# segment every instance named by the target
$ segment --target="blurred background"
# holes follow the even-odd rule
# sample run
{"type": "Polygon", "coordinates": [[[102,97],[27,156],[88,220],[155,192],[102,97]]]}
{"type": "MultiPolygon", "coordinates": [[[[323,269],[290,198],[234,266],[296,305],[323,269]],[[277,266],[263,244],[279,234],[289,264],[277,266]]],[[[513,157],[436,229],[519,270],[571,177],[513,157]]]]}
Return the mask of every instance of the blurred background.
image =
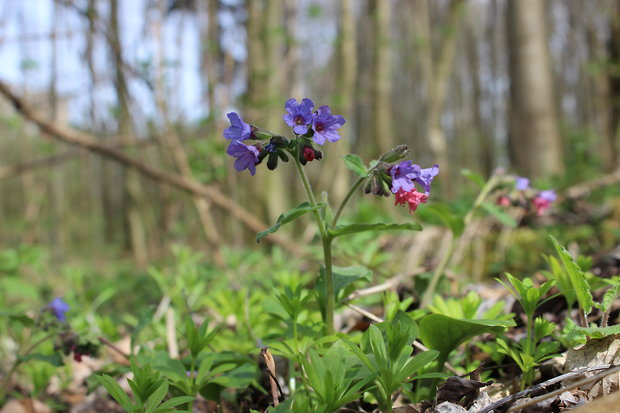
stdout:
{"type": "MultiPolygon", "coordinates": [[[[29,243],[44,246],[59,262],[82,257],[127,257],[140,268],[169,253],[169,244],[183,243],[216,258],[222,245],[256,247],[253,234],[304,199],[292,164],[281,164],[274,173],[260,166],[255,177],[234,171],[222,135],[228,111],[238,111],[247,122],[280,133],[290,133],[282,118],[286,99],[309,97],[319,106],[325,104],[347,119],[338,144],[325,145],[325,160],[307,165],[315,188],[329,191],[333,203],[345,195],[351,178],[339,157],[351,151],[368,161],[400,143],[410,146],[413,161],[424,167],[441,165],[432,197],[452,201],[472,194],[460,172],[464,167],[488,178],[497,168],[532,178],[533,184],[560,189],[602,176],[617,168],[620,148],[620,0],[29,0],[0,2],[0,81],[49,122],[66,130],[76,130],[157,170],[178,174],[225,198],[197,197],[146,176],[111,159],[62,142],[25,121],[4,97],[0,97],[0,249],[29,243]]],[[[395,213],[392,200],[367,200],[367,211],[395,213]]],[[[300,236],[310,239],[304,227],[292,227],[300,236]]]]}

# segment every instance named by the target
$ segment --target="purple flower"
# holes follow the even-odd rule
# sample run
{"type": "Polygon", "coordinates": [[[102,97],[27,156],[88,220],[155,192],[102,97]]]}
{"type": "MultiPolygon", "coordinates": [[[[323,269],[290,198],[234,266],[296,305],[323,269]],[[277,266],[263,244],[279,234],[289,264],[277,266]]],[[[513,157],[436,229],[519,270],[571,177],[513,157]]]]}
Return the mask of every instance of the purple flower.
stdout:
{"type": "Polygon", "coordinates": [[[423,187],[427,196],[430,192],[430,186],[435,176],[439,173],[439,169],[438,165],[434,165],[433,167],[429,168],[421,169],[417,177],[413,180],[423,187]]]}
{"type": "Polygon", "coordinates": [[[243,121],[240,117],[236,112],[231,112],[227,114],[228,119],[230,120],[231,126],[224,130],[223,135],[226,139],[237,140],[245,140],[251,138],[251,126],[243,121]]]}
{"type": "Polygon", "coordinates": [[[516,180],[516,189],[522,191],[529,189],[529,179],[525,177],[516,177],[515,182],[516,180]]]}
{"type": "Polygon", "coordinates": [[[339,115],[332,115],[328,106],[320,106],[313,118],[313,129],[315,133],[313,137],[314,142],[320,145],[324,144],[326,140],[334,142],[340,139],[340,134],[336,131],[345,123],[345,119],[339,115]]]}
{"type": "Polygon", "coordinates": [[[421,169],[419,165],[412,164],[412,161],[404,161],[391,167],[390,172],[392,179],[392,185],[391,189],[393,193],[397,193],[401,189],[405,192],[409,192],[415,188],[413,180],[419,176],[421,169]]]}
{"type": "Polygon", "coordinates": [[[66,322],[66,317],[65,313],[69,311],[70,306],[65,302],[61,298],[57,297],[47,306],[50,308],[58,320],[62,322],[66,322]]]}
{"type": "Polygon", "coordinates": [[[240,140],[233,140],[227,149],[226,153],[236,158],[237,158],[234,163],[234,168],[238,171],[242,171],[247,168],[253,176],[256,171],[255,167],[258,161],[259,150],[255,146],[243,144],[240,140]]]}
{"type": "Polygon", "coordinates": [[[544,200],[549,202],[553,202],[555,201],[557,197],[554,190],[544,190],[539,193],[538,198],[540,198],[544,200]]]}
{"type": "Polygon", "coordinates": [[[285,108],[288,114],[284,115],[283,118],[287,125],[293,128],[294,132],[299,135],[306,134],[308,127],[308,125],[312,123],[313,117],[312,110],[314,107],[314,103],[309,98],[304,98],[300,104],[297,104],[297,99],[291,98],[285,103],[285,108]]]}

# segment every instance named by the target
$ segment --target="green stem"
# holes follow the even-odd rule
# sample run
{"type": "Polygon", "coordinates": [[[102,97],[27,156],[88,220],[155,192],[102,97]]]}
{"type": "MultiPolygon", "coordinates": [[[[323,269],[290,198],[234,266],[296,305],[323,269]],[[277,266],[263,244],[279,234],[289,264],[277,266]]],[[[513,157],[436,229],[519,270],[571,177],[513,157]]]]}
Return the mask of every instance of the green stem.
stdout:
{"type": "Polygon", "coordinates": [[[331,228],[335,227],[340,216],[345,206],[351,198],[354,193],[358,189],[367,178],[363,177],[358,179],[352,186],[341,203],[331,223],[331,228]]]}
{"type": "Polygon", "coordinates": [[[428,286],[425,291],[422,298],[421,303],[421,308],[426,308],[431,302],[434,296],[435,291],[440,279],[446,268],[453,254],[457,244],[456,239],[452,236],[450,241],[450,245],[443,255],[432,276],[428,286]]]}
{"type": "Polygon", "coordinates": [[[325,302],[326,314],[326,325],[327,335],[332,335],[334,332],[334,290],[332,268],[331,245],[331,239],[327,238],[322,240],[323,241],[323,245],[325,268],[326,304],[325,302]]]}
{"type": "MultiPolygon", "coordinates": [[[[199,389],[196,388],[196,378],[195,374],[196,366],[196,358],[192,357],[192,359],[190,367],[190,372],[191,388],[192,392],[191,396],[196,398],[196,393],[197,395],[199,389]]],[[[187,410],[191,412],[192,410],[193,412],[193,400],[187,403],[187,410]]]]}
{"type": "MultiPolygon", "coordinates": [[[[326,308],[325,320],[326,324],[326,331],[328,335],[334,334],[334,293],[332,267],[331,244],[332,240],[327,231],[326,225],[318,210],[313,209],[312,213],[320,233],[323,247],[325,272],[326,298],[325,308],[326,308]]],[[[306,174],[296,155],[291,153],[301,179],[309,201],[312,207],[316,207],[317,203],[306,174]]]]}
{"type": "MultiPolygon", "coordinates": [[[[423,295],[421,302],[421,308],[426,308],[431,301],[433,297],[440,278],[449,264],[458,243],[453,234],[448,248],[444,253],[432,276],[430,283],[423,295]]],[[[498,178],[494,174],[487,182],[480,192],[464,218],[464,227],[459,239],[466,233],[466,229],[473,219],[474,214],[476,210],[484,201],[490,192],[494,189],[498,182],[498,178]]]]}
{"type": "MultiPolygon", "coordinates": [[[[294,153],[291,153],[292,158],[293,158],[304,187],[307,196],[311,206],[315,207],[317,204],[315,197],[306,174],[301,164],[294,153]]],[[[318,210],[314,209],[312,213],[322,238],[326,239],[328,236],[324,221],[322,219],[318,210]]]]}

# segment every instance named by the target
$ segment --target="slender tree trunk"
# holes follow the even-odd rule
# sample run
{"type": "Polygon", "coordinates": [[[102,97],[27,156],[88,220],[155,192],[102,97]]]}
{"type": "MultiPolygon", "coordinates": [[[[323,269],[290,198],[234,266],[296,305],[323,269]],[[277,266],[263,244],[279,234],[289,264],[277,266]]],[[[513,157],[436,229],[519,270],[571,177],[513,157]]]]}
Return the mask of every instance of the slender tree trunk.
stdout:
{"type": "Polygon", "coordinates": [[[507,2],[508,32],[510,60],[509,69],[511,79],[510,88],[511,99],[510,122],[510,149],[516,168],[519,172],[532,178],[545,177],[562,173],[564,169],[557,111],[554,100],[552,72],[546,32],[545,0],[520,0],[507,2]]]}
{"type": "Polygon", "coordinates": [[[481,88],[480,75],[480,66],[478,48],[480,42],[473,26],[473,21],[469,21],[467,31],[468,54],[472,77],[472,87],[471,100],[470,104],[473,112],[474,129],[477,137],[477,148],[479,169],[485,177],[489,177],[492,173],[494,164],[495,152],[495,145],[493,140],[484,124],[484,120],[481,111],[481,106],[483,97],[481,88]]]}
{"type": "MultiPolygon", "coordinates": [[[[604,159],[607,169],[617,168],[620,161],[620,74],[617,70],[609,69],[608,74],[609,100],[609,130],[608,137],[603,147],[607,155],[604,159]]],[[[607,47],[608,59],[612,65],[617,65],[620,60],[620,0],[613,0],[611,9],[612,9],[610,21],[610,34],[607,47]]]]}
{"type": "Polygon", "coordinates": [[[387,151],[394,146],[393,127],[392,119],[393,115],[391,105],[392,100],[391,45],[390,33],[391,21],[391,1],[387,0],[384,0],[375,2],[374,7],[375,34],[374,75],[374,87],[373,94],[374,114],[373,127],[374,137],[377,141],[377,149],[382,153],[387,151]]]}
{"type": "MultiPolygon", "coordinates": [[[[163,25],[166,13],[166,2],[162,0],[158,1],[160,19],[159,24],[154,25],[155,38],[157,46],[156,64],[155,65],[157,73],[154,87],[156,103],[164,126],[163,133],[158,136],[170,153],[176,167],[182,176],[191,179],[193,175],[187,154],[179,137],[170,119],[169,110],[166,102],[167,96],[165,88],[165,79],[163,67],[165,59],[164,42],[161,33],[161,25],[163,25]]],[[[199,197],[193,197],[192,200],[201,224],[202,229],[212,251],[213,256],[219,264],[223,263],[219,247],[220,237],[211,213],[211,208],[210,204],[206,199],[199,197]]],[[[209,82],[210,88],[215,84],[215,73],[212,73],[212,77],[209,82]]],[[[217,42],[217,38],[210,40],[217,42]]]]}
{"type": "MultiPolygon", "coordinates": [[[[445,25],[446,31],[442,37],[437,60],[433,62],[431,68],[426,68],[426,73],[430,75],[429,84],[427,127],[427,135],[430,147],[436,162],[440,165],[448,165],[448,147],[444,130],[441,124],[441,117],[445,107],[447,93],[453,71],[461,16],[464,10],[464,0],[452,0],[449,7],[448,17],[445,25]]],[[[450,178],[444,182],[446,190],[450,192],[452,187],[450,178]]]]}
{"type": "MultiPolygon", "coordinates": [[[[109,41],[113,59],[115,84],[119,110],[118,115],[118,129],[119,135],[128,146],[133,139],[133,129],[129,103],[128,87],[124,72],[122,49],[120,37],[118,0],[110,0],[110,32],[109,41]]],[[[140,206],[144,197],[140,179],[135,171],[125,170],[125,186],[127,198],[126,216],[131,247],[138,268],[146,268],[148,261],[148,247],[145,226],[140,211],[140,206]]]]}
{"type": "Polygon", "coordinates": [[[341,157],[351,151],[352,141],[358,138],[354,135],[356,122],[354,105],[356,96],[357,66],[357,60],[356,24],[353,10],[354,0],[340,0],[340,18],[337,60],[337,73],[336,96],[334,108],[334,113],[341,114],[347,121],[343,130],[343,137],[339,143],[330,148],[330,157],[334,162],[335,170],[332,174],[330,195],[334,204],[340,204],[350,186],[350,175],[341,157]]]}
{"type": "MultiPolygon", "coordinates": [[[[269,130],[278,130],[282,124],[282,115],[284,103],[282,96],[283,74],[282,67],[284,41],[283,24],[284,0],[267,0],[265,10],[265,25],[262,31],[264,58],[266,62],[265,73],[264,108],[266,118],[263,124],[269,130]]],[[[288,200],[288,192],[283,189],[290,184],[283,178],[291,172],[286,168],[291,165],[281,166],[275,170],[265,174],[266,183],[265,192],[270,195],[266,197],[268,219],[274,222],[283,211],[289,209],[288,200]]]]}

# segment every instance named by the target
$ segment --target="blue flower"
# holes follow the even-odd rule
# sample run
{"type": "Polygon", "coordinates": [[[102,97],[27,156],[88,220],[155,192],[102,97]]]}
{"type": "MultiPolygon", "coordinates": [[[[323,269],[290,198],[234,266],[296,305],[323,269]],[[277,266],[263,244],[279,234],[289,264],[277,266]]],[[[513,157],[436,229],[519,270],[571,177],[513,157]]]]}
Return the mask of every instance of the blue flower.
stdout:
{"type": "Polygon", "coordinates": [[[62,298],[57,297],[47,306],[50,308],[58,320],[62,322],[66,322],[66,317],[65,313],[69,311],[70,307],[67,303],[62,300],[62,298]]]}
{"type": "Polygon", "coordinates": [[[339,115],[332,115],[329,106],[321,106],[313,117],[313,123],[312,127],[314,131],[313,139],[316,144],[323,145],[327,141],[334,142],[340,139],[340,135],[336,130],[345,124],[345,119],[339,115]]]}
{"type": "Polygon", "coordinates": [[[529,179],[525,177],[517,177],[515,178],[516,184],[516,189],[522,191],[529,189],[529,179]]]}
{"type": "Polygon", "coordinates": [[[285,103],[285,108],[288,113],[282,117],[287,125],[293,128],[295,134],[302,135],[307,133],[308,127],[313,121],[312,109],[314,108],[314,103],[309,98],[304,98],[300,104],[298,104],[296,99],[292,98],[285,103]]]}
{"type": "Polygon", "coordinates": [[[415,182],[416,182],[423,187],[427,196],[430,192],[430,187],[431,183],[435,176],[439,173],[439,169],[438,165],[434,165],[433,167],[429,168],[421,169],[417,177],[413,178],[415,182]]]}
{"type": "Polygon", "coordinates": [[[418,165],[412,164],[412,161],[404,161],[391,167],[390,172],[392,179],[392,184],[391,189],[393,193],[397,193],[401,189],[405,192],[409,192],[415,188],[413,180],[419,176],[421,169],[418,165]]]}
{"type": "Polygon", "coordinates": [[[557,197],[557,196],[554,190],[544,190],[539,193],[538,197],[545,200],[545,201],[552,202],[556,201],[557,197]]]}
{"type": "Polygon", "coordinates": [[[250,125],[244,122],[236,112],[232,112],[227,114],[228,119],[230,120],[231,126],[224,130],[223,135],[226,139],[237,140],[245,140],[250,138],[252,133],[250,125]]]}
{"type": "Polygon", "coordinates": [[[228,147],[226,152],[233,157],[237,158],[234,163],[234,168],[238,171],[242,171],[247,168],[250,172],[252,176],[256,171],[255,165],[260,161],[258,160],[259,150],[254,146],[245,144],[238,140],[233,140],[228,147]]]}

